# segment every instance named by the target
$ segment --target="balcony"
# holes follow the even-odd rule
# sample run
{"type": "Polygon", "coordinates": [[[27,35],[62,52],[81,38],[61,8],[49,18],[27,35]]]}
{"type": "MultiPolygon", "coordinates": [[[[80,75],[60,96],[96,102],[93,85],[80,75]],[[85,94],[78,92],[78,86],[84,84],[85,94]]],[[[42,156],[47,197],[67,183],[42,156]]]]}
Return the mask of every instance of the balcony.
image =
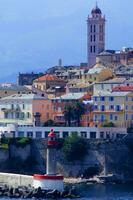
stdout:
{"type": "Polygon", "coordinates": [[[111,110],[107,109],[109,110],[94,110],[93,113],[123,113],[124,111],[124,109],[116,110],[111,110]]]}
{"type": "Polygon", "coordinates": [[[1,111],[3,111],[5,113],[15,113],[20,111],[20,108],[2,108],[1,111]]]}

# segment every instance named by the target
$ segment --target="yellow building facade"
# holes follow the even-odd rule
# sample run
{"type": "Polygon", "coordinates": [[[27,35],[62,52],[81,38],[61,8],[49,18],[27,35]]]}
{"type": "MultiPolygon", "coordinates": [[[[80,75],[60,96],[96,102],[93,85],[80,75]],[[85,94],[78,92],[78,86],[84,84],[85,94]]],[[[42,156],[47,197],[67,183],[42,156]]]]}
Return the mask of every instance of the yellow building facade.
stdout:
{"type": "Polygon", "coordinates": [[[103,81],[113,77],[113,73],[111,69],[100,64],[96,64],[93,68],[89,69],[90,70],[81,77],[84,79],[85,82],[87,82],[91,83],[96,82],[103,81]]]}
{"type": "Polygon", "coordinates": [[[98,92],[100,93],[94,96],[93,97],[94,104],[93,117],[93,121],[95,125],[100,127],[101,126],[106,123],[107,124],[111,122],[117,127],[126,127],[126,128],[130,127],[133,123],[133,93],[131,92],[119,92],[105,93],[105,94],[101,92],[102,93],[98,92]]]}

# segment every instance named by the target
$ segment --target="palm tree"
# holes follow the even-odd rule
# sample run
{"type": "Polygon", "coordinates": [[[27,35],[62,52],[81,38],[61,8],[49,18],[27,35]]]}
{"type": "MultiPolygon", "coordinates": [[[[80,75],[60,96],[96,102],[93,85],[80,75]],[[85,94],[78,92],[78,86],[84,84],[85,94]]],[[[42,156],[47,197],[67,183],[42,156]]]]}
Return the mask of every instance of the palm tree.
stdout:
{"type": "Polygon", "coordinates": [[[67,122],[69,127],[71,126],[71,122],[74,116],[73,110],[73,106],[71,104],[67,104],[66,106],[65,104],[64,111],[64,117],[67,125],[67,122]]]}
{"type": "Polygon", "coordinates": [[[81,117],[85,112],[85,105],[81,102],[76,102],[74,106],[74,117],[77,122],[77,125],[80,126],[81,117]]]}

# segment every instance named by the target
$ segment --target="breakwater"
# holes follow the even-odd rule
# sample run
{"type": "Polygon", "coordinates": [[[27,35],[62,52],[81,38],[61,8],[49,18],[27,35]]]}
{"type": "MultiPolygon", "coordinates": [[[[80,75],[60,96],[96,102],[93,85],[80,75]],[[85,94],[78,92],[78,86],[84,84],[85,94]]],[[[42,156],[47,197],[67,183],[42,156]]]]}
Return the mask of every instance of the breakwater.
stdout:
{"type": "Polygon", "coordinates": [[[33,177],[31,176],[23,175],[19,174],[1,173],[0,174],[0,197],[4,197],[5,196],[13,198],[52,198],[75,198],[79,197],[79,196],[74,186],[69,188],[65,187],[64,191],[62,192],[61,192],[57,190],[46,190],[39,188],[41,187],[37,188],[37,189],[32,186],[33,184],[33,177]]]}

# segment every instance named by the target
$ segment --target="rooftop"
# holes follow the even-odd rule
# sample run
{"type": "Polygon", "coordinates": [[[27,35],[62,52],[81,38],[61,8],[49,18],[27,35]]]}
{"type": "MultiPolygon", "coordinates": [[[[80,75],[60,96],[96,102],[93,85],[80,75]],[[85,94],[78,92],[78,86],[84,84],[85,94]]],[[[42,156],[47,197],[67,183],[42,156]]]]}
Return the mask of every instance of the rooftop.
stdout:
{"type": "Polygon", "coordinates": [[[94,95],[95,96],[106,96],[104,97],[110,96],[121,97],[126,96],[132,92],[108,92],[104,91],[106,92],[100,91],[99,93],[94,95]]]}
{"type": "Polygon", "coordinates": [[[11,95],[6,97],[1,98],[0,102],[2,100],[36,100],[47,99],[47,98],[34,94],[13,94],[15,95],[11,95]]]}
{"type": "Polygon", "coordinates": [[[57,77],[57,76],[49,74],[47,74],[45,75],[40,77],[34,80],[37,81],[63,81],[57,77]]]}
{"type": "Polygon", "coordinates": [[[88,70],[90,71],[87,72],[87,74],[98,74],[104,70],[105,68],[106,70],[106,67],[102,65],[98,65],[100,64],[96,65],[92,68],[88,70]]]}
{"type": "Polygon", "coordinates": [[[4,83],[6,84],[0,84],[0,90],[7,90],[20,91],[32,91],[30,89],[24,86],[20,86],[15,84],[10,84],[4,83]]]}
{"type": "Polygon", "coordinates": [[[59,99],[68,100],[76,100],[80,99],[84,97],[85,93],[68,93],[59,97],[54,98],[53,100],[61,100],[59,99]]]}
{"type": "Polygon", "coordinates": [[[116,83],[120,84],[118,83],[122,83],[127,79],[123,78],[115,78],[111,79],[104,81],[94,83],[96,84],[106,84],[116,83]]]}

